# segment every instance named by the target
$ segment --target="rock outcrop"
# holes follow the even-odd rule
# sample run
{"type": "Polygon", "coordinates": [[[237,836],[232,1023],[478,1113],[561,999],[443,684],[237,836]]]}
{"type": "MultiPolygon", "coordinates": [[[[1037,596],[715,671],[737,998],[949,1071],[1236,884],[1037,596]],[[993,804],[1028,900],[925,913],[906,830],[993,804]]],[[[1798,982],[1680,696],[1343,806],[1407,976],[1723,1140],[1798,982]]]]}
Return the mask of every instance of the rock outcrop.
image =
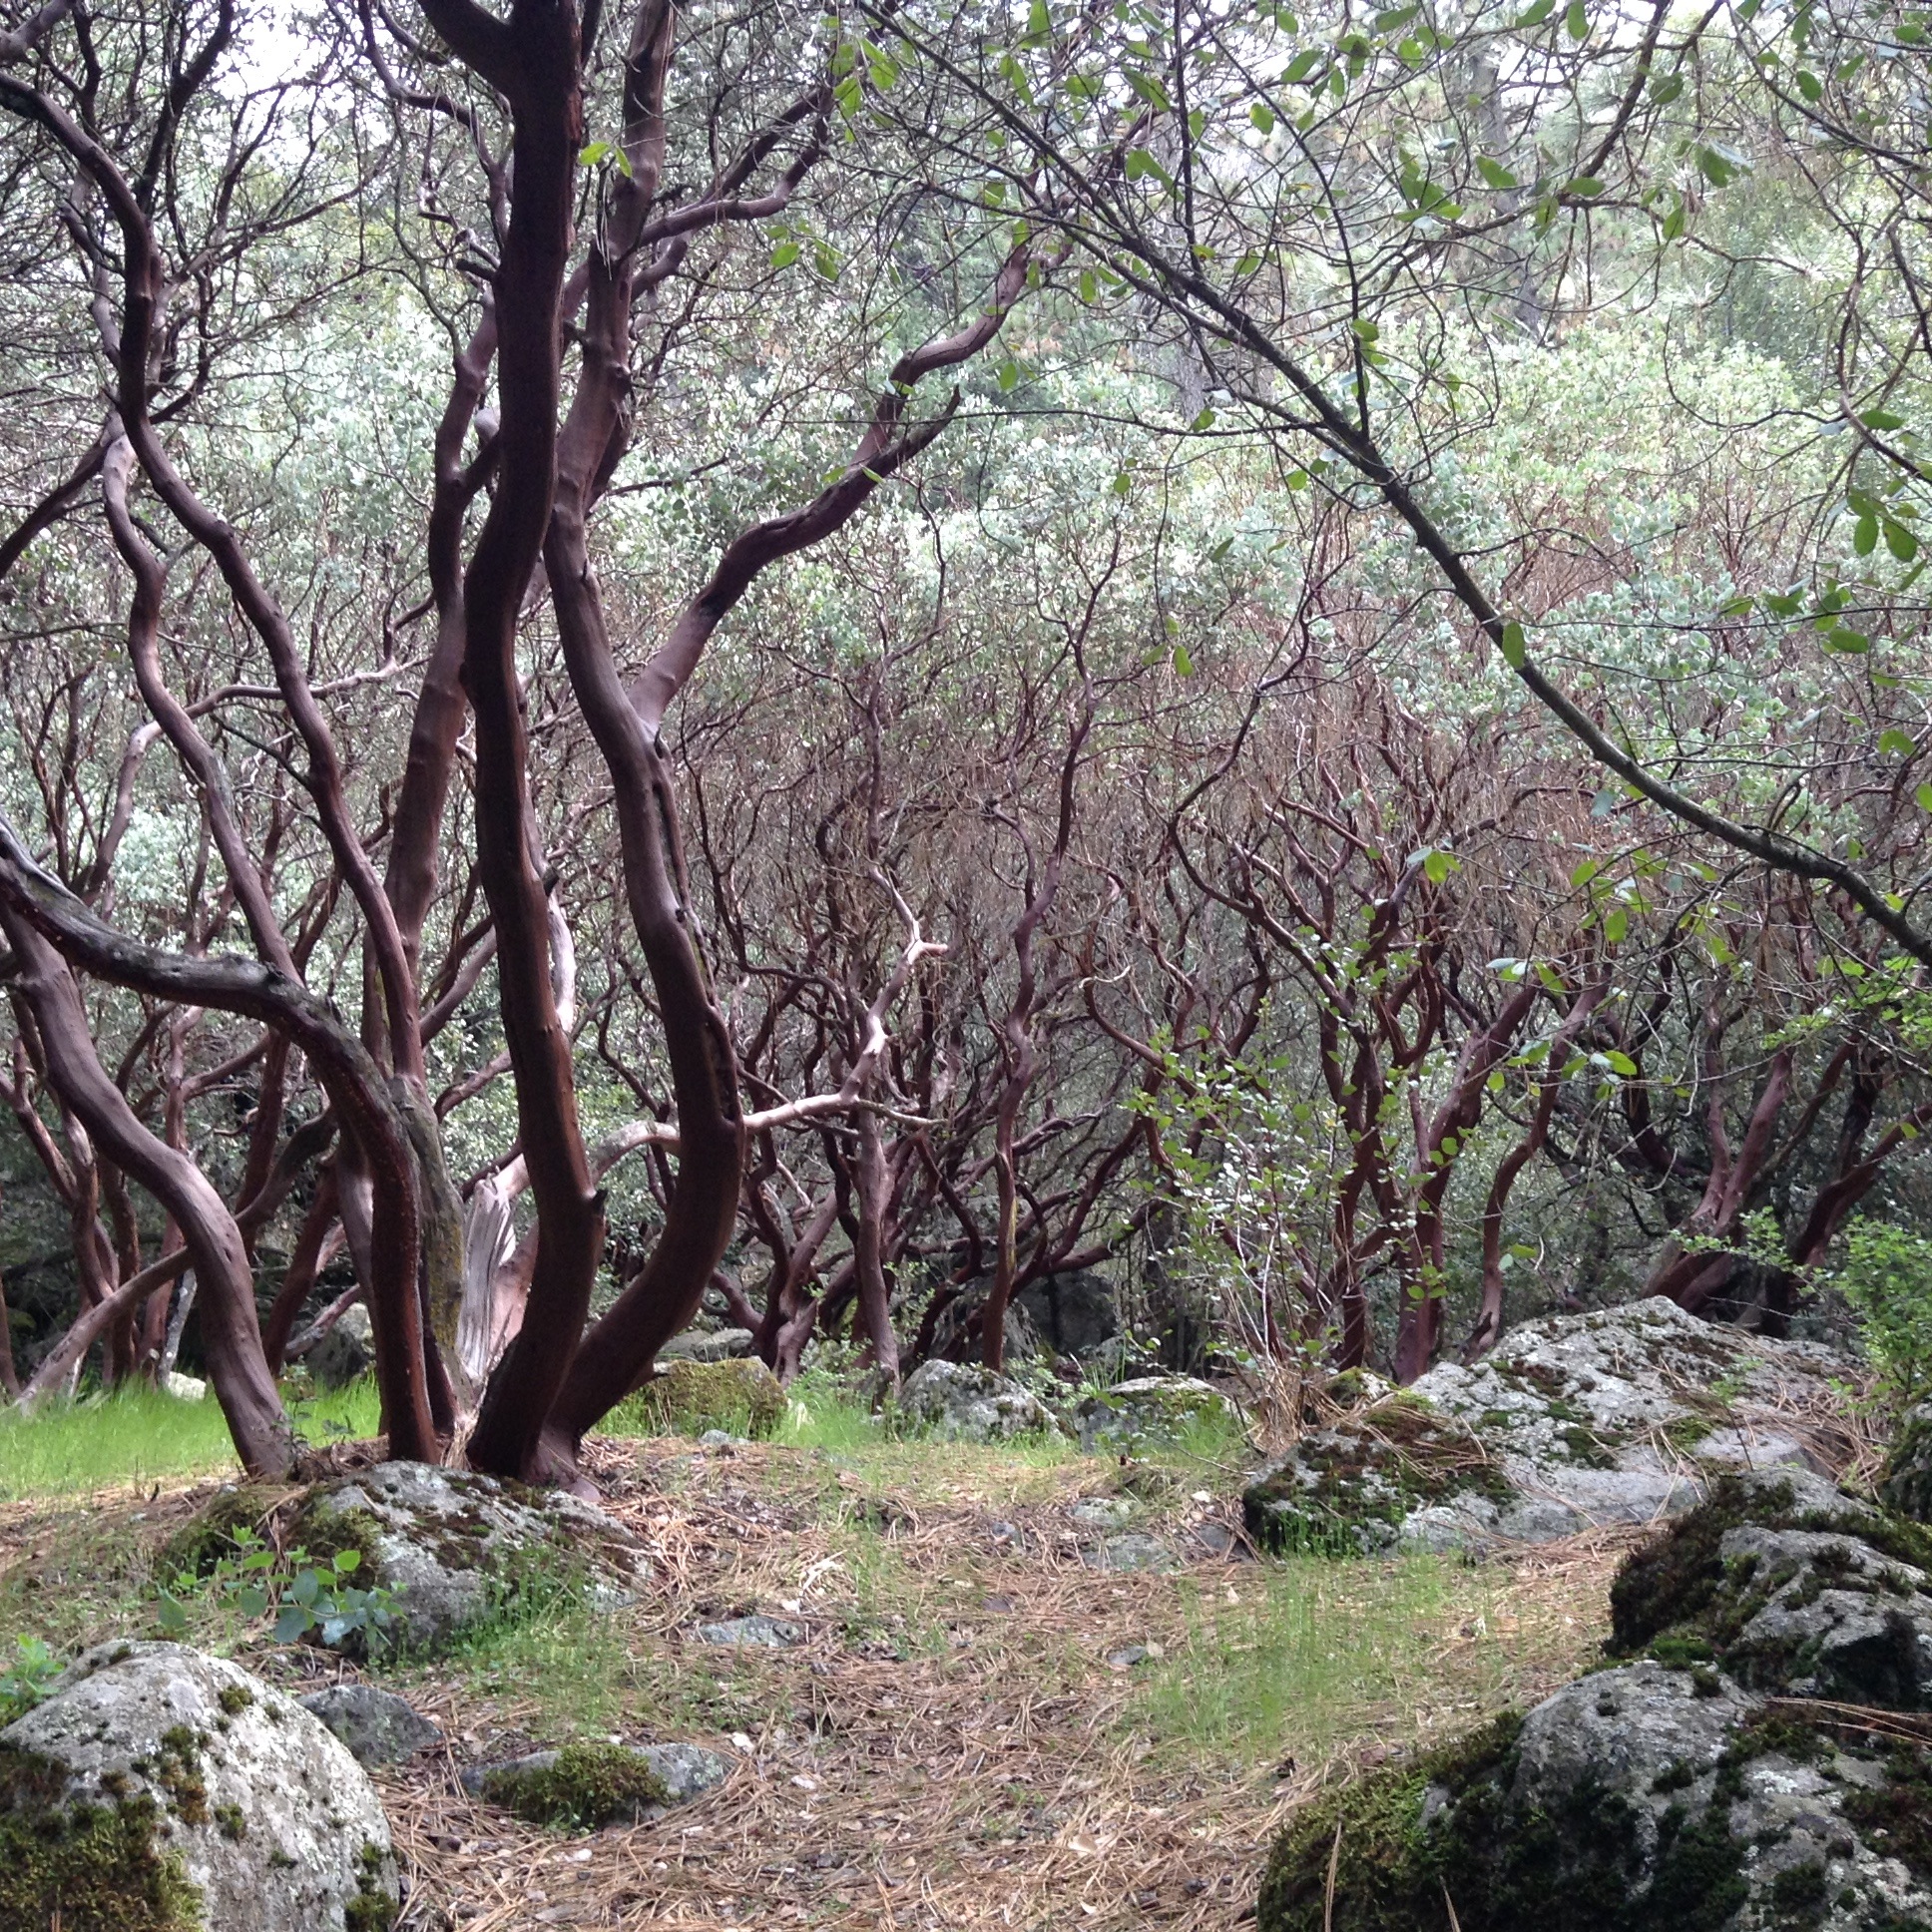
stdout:
{"type": "Polygon", "coordinates": [[[1060,1425],[1043,1403],[1017,1383],[986,1368],[934,1358],[922,1363],[905,1381],[899,1395],[899,1411],[904,1424],[913,1431],[947,1440],[989,1443],[1037,1434],[1060,1433],[1060,1425]]]}
{"type": "Polygon", "coordinates": [[[1129,1452],[1144,1446],[1173,1445],[1201,1431],[1235,1432],[1241,1428],[1241,1412],[1231,1400],[1204,1380],[1182,1376],[1142,1376],[1084,1396],[1073,1413],[1082,1449],[1099,1454],[1129,1452]]]}
{"type": "Polygon", "coordinates": [[[363,1558],[355,1581],[394,1593],[393,1623],[387,1634],[349,1631],[337,1646],[348,1652],[387,1647],[425,1654],[444,1647],[465,1629],[498,1612],[531,1588],[580,1590],[612,1609],[630,1601],[649,1570],[645,1552],[616,1521],[591,1505],[557,1491],[539,1491],[483,1475],[394,1461],[318,1486],[301,1499],[286,1530],[287,1541],[318,1557],[353,1548],[363,1558]]]}
{"type": "Polygon", "coordinates": [[[1923,1522],[1932,1522],[1932,1402],[1920,1404],[1905,1417],[1890,1454],[1880,1496],[1889,1509],[1923,1522]]]}
{"type": "Polygon", "coordinates": [[[1343,1552],[1407,1546],[1437,1549],[1552,1540],[1595,1525],[1651,1522],[1693,1506],[1715,1475],[1738,1470],[1806,1466],[1807,1445],[1781,1418],[1794,1407],[1823,1407],[1844,1362],[1816,1344],[1774,1341],[1701,1322],[1666,1300],[1652,1299],[1622,1308],[1525,1322],[1474,1367],[1448,1363],[1331,1427],[1312,1431],[1250,1484],[1243,1500],[1250,1535],[1272,1546],[1343,1552]]]}
{"type": "Polygon", "coordinates": [[[116,1643],[90,1650],[61,1677],[41,1703],[0,1732],[0,1926],[102,1932],[384,1932],[396,1916],[397,1882],[387,1822],[367,1776],[342,1744],[296,1701],[231,1664],[174,1644],[116,1643]]]}
{"type": "Polygon", "coordinates": [[[1613,1649],[1628,1661],[1575,1682],[1522,1716],[1506,1716],[1445,1750],[1360,1780],[1304,1809],[1275,1843],[1261,1890],[1257,1932],[1418,1932],[1445,1922],[1445,1898],[1462,1924],[1495,1932],[1634,1932],[1662,1925],[1690,1932],[1899,1932],[1932,1924],[1932,1740],[1918,1716],[1932,1691],[1932,1536],[1900,1518],[1860,1505],[1802,1471],[1725,1480],[1626,1566],[1613,1589],[1613,1649]]]}

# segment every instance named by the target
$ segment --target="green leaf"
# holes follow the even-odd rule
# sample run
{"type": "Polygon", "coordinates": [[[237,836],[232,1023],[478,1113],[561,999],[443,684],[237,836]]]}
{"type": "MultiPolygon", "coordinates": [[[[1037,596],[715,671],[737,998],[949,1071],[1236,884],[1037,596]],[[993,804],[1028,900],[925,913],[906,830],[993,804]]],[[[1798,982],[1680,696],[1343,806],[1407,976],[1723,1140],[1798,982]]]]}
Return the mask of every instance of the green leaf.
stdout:
{"type": "Polygon", "coordinates": [[[1565,13],[1565,31],[1572,40],[1582,42],[1588,37],[1590,29],[1588,13],[1584,0],[1572,0],[1565,13]]]}
{"type": "Polygon", "coordinates": [[[1612,944],[1621,943],[1628,934],[1629,919],[1627,910],[1621,906],[1613,906],[1606,914],[1604,920],[1605,939],[1612,944]]]}
{"type": "Polygon", "coordinates": [[[1555,10],[1555,0],[1533,0],[1533,4],[1510,25],[1513,31],[1524,31],[1542,24],[1555,10]]]}
{"type": "Polygon", "coordinates": [[[1585,176],[1576,178],[1566,184],[1558,193],[1583,199],[1590,199],[1602,195],[1605,185],[1599,178],[1585,176]]]}
{"type": "Polygon", "coordinates": [[[1250,107],[1249,114],[1250,122],[1263,137],[1270,136],[1275,125],[1275,117],[1272,110],[1264,103],[1256,102],[1250,107]]]}
{"type": "Polygon", "coordinates": [[[1522,670],[1526,662],[1526,643],[1523,627],[1517,621],[1511,620],[1504,624],[1500,640],[1500,648],[1507,664],[1514,670],[1522,670]]]}
{"type": "Polygon", "coordinates": [[[1923,810],[1932,813],[1932,781],[1917,786],[1914,793],[1915,802],[1923,810]]]}
{"type": "Polygon", "coordinates": [[[1299,84],[1312,74],[1323,59],[1322,49],[1305,49],[1293,57],[1284,70],[1281,78],[1283,83],[1289,85],[1299,84]]]}
{"type": "Polygon", "coordinates": [[[1145,148],[1138,148],[1129,152],[1125,161],[1125,176],[1131,183],[1150,177],[1157,179],[1165,185],[1172,187],[1171,179],[1167,171],[1155,156],[1145,148]]]}
{"type": "Polygon", "coordinates": [[[1603,1055],[1611,1071],[1623,1078],[1636,1078],[1640,1072],[1637,1063],[1627,1055],[1619,1051],[1611,1050],[1603,1055]]]}
{"type": "Polygon", "coordinates": [[[1177,644],[1173,652],[1172,661],[1177,675],[1183,678],[1192,678],[1195,674],[1195,662],[1185,646],[1177,644]]]}
{"type": "Polygon", "coordinates": [[[1681,72],[1673,71],[1655,75],[1650,83],[1649,92],[1652,100],[1659,105],[1666,105],[1680,97],[1684,88],[1684,78],[1681,72]]]}
{"type": "Polygon", "coordinates": [[[1492,190],[1505,191],[1519,187],[1518,178],[1504,165],[1486,156],[1478,155],[1475,160],[1475,167],[1483,180],[1492,190]]]}
{"type": "Polygon", "coordinates": [[[1199,432],[1211,428],[1215,420],[1215,411],[1210,407],[1204,407],[1190,426],[1194,431],[1199,432]]]}
{"type": "Polygon", "coordinates": [[[1871,555],[1875,549],[1878,537],[1878,520],[1874,514],[1868,513],[1858,518],[1853,537],[1853,548],[1856,555],[1862,558],[1871,555]]]}
{"type": "Polygon", "coordinates": [[[1601,873],[1601,864],[1594,860],[1584,860],[1571,873],[1569,882],[1573,888],[1579,888],[1588,884],[1601,873]]]}
{"type": "Polygon", "coordinates": [[[1826,650],[1837,655],[1863,655],[1870,650],[1870,641],[1867,636],[1848,627],[1838,627],[1824,634],[1822,641],[1826,650]]]}
{"type": "Polygon", "coordinates": [[[1045,44],[1052,36],[1052,23],[1046,0],[1034,0],[1029,15],[1026,39],[1033,44],[1045,44]]]}
{"type": "Polygon", "coordinates": [[[1080,299],[1091,306],[1098,298],[1098,279],[1091,268],[1081,270],[1078,282],[1080,299]]]}
{"type": "Polygon", "coordinates": [[[1886,544],[1892,556],[1899,562],[1910,563],[1916,557],[1919,546],[1916,538],[1906,525],[1887,517],[1883,527],[1886,544]]]}
{"type": "Polygon", "coordinates": [[[1021,379],[1021,371],[1017,362],[1010,358],[1000,365],[996,375],[997,384],[1002,393],[1009,393],[1016,388],[1021,379]]]}
{"type": "Polygon", "coordinates": [[[275,1621],[273,1632],[274,1641],[279,1644],[290,1644],[305,1634],[314,1621],[309,1612],[300,1604],[286,1604],[280,1610],[275,1621]]]}
{"type": "Polygon", "coordinates": [[[593,168],[613,152],[613,143],[601,140],[589,143],[580,152],[578,158],[579,165],[593,168]]]}
{"type": "Polygon", "coordinates": [[[1152,76],[1136,70],[1126,70],[1125,77],[1128,85],[1133,92],[1159,112],[1166,113],[1171,105],[1169,97],[1160,82],[1152,76]]]}
{"type": "Polygon", "coordinates": [[[1895,727],[1882,731],[1878,743],[1880,754],[1893,754],[1910,757],[1915,748],[1914,739],[1906,732],[1895,727]]]}

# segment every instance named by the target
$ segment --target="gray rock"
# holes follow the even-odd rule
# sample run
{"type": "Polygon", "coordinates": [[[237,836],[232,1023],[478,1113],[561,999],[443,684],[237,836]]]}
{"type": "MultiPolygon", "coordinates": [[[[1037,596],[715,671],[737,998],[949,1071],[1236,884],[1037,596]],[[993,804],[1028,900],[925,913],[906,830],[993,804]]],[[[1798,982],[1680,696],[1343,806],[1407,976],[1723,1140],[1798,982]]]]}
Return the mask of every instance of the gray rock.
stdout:
{"type": "MultiPolygon", "coordinates": [[[[115,1812],[174,1877],[199,1892],[200,1918],[214,1932],[358,1932],[390,1921],[398,1894],[388,1825],[368,1777],[341,1743],[294,1700],[233,1665],[174,1644],[118,1643],[96,1647],[64,1673],[41,1703],[0,1732],[0,1748],[14,1755],[7,1788],[12,1811],[32,1820],[35,1845],[56,1856],[64,1828],[82,1806],[115,1812]]],[[[49,1893],[46,1916],[58,1920],[58,1898],[49,1893]]],[[[139,1901],[131,1896],[127,1918],[134,1923],[139,1901]]]]}
{"type": "Polygon", "coordinates": [[[723,1429],[713,1429],[705,1432],[699,1439],[699,1447],[709,1449],[727,1448],[739,1445],[747,1439],[723,1429]]]}
{"type": "MultiPolygon", "coordinates": [[[[978,1363],[983,1345],[982,1313],[988,1285],[985,1281],[968,1285],[942,1308],[932,1328],[930,1355],[962,1364],[978,1363]]],[[[1004,1351],[1006,1360],[1014,1363],[1044,1361],[1052,1351],[1037,1327],[1024,1299],[1016,1298],[1007,1308],[1004,1324],[1004,1351]]]]}
{"type": "Polygon", "coordinates": [[[1152,1654],[1146,1646],[1130,1645],[1109,1653],[1105,1662],[1114,1670],[1128,1670],[1149,1661],[1152,1654]]]}
{"type": "Polygon", "coordinates": [[[1776,1341],[1701,1322],[1668,1301],[1652,1299],[1626,1307],[1524,1323],[1474,1367],[1441,1363],[1406,1390],[1302,1438],[1288,1455],[1258,1473],[1243,1497],[1249,1531],[1259,1542],[1319,1549],[1456,1549],[1548,1541],[1597,1526],[1652,1522],[1690,1508],[1717,1475],[1764,1469],[1805,1472],[1804,1449],[1777,1420],[1780,1404],[1829,1399],[1831,1380],[1845,1373],[1844,1361],[1816,1344],[1776,1341]]]}
{"type": "Polygon", "coordinates": [[[749,1329],[731,1327],[710,1330],[687,1330],[668,1341],[658,1352],[658,1361],[686,1360],[709,1363],[731,1359],[749,1358],[755,1351],[753,1334],[749,1329]]]}
{"type": "Polygon", "coordinates": [[[366,1684],[334,1685],[302,1696],[297,1700],[332,1732],[363,1766],[401,1762],[442,1741],[442,1729],[397,1695],[366,1684]]]}
{"type": "Polygon", "coordinates": [[[1207,1382],[1184,1376],[1143,1376],[1085,1396],[1075,1410],[1075,1423],[1082,1448],[1090,1453],[1115,1453],[1182,1440],[1193,1430],[1209,1425],[1238,1431],[1242,1418],[1236,1405],[1207,1382]]]}
{"type": "Polygon", "coordinates": [[[395,1627],[386,1639],[351,1631],[336,1646],[346,1651],[398,1645],[419,1653],[434,1652],[532,1586],[578,1588],[602,1610],[635,1602],[635,1589],[649,1574],[648,1559],[630,1534],[599,1509],[561,1492],[535,1490],[482,1475],[394,1461],[317,1487],[303,1500],[290,1526],[290,1540],[320,1554],[351,1546],[365,1557],[355,1582],[371,1582],[396,1593],[395,1627]]]}
{"type": "Polygon", "coordinates": [[[1157,1538],[1139,1533],[1127,1533],[1106,1538],[1098,1548],[1083,1554],[1083,1561],[1089,1568],[1118,1573],[1148,1572],[1165,1573],[1180,1568],[1179,1560],[1173,1551],[1157,1538]]]}
{"type": "Polygon", "coordinates": [[[1082,1498],[1070,1506],[1068,1513],[1072,1521],[1084,1528],[1097,1529],[1117,1529],[1125,1526],[1133,1517],[1133,1506],[1124,1498],[1082,1498]]]}
{"type": "MultiPolygon", "coordinates": [[[[614,1804],[596,1807],[602,1815],[580,1815],[573,1821],[593,1826],[614,1822],[644,1823],[665,1815],[668,1809],[691,1801],[724,1782],[729,1771],[726,1761],[713,1751],[688,1743],[592,1746],[603,1768],[615,1754],[632,1760],[651,1777],[652,1790],[623,1797],[614,1804]]],[[[469,1792],[526,1813],[533,1798],[541,1808],[550,1796],[548,1775],[563,1763],[568,1772],[568,1752],[546,1748],[492,1764],[468,1767],[461,1774],[461,1782],[469,1792]]]]}
{"type": "Polygon", "coordinates": [[[694,1626],[694,1634],[698,1641],[715,1646],[745,1649],[784,1649],[797,1647],[806,1641],[807,1632],[798,1624],[761,1615],[752,1616],[694,1626]]]}
{"type": "Polygon", "coordinates": [[[1056,1354],[1084,1359],[1097,1353],[1122,1332],[1116,1296],[1107,1279],[1092,1269],[1083,1269],[1044,1277],[1028,1285],[1016,1298],[1016,1304],[1025,1309],[1046,1345],[1056,1354]]]}
{"type": "Polygon", "coordinates": [[[373,1368],[374,1358],[372,1326],[367,1308],[358,1302],[343,1312],[328,1330],[306,1350],[301,1359],[316,1385],[325,1388],[342,1387],[354,1382],[373,1368]]]}
{"type": "Polygon", "coordinates": [[[985,1368],[932,1358],[915,1369],[901,1388],[899,1404],[902,1417],[913,1430],[943,1439],[985,1443],[1059,1431],[1059,1423],[1039,1400],[1016,1383],[985,1368]]]}
{"type": "Polygon", "coordinates": [[[178,1400],[199,1402],[206,1398],[209,1386],[205,1379],[177,1371],[170,1371],[163,1381],[164,1392],[178,1400]]]}

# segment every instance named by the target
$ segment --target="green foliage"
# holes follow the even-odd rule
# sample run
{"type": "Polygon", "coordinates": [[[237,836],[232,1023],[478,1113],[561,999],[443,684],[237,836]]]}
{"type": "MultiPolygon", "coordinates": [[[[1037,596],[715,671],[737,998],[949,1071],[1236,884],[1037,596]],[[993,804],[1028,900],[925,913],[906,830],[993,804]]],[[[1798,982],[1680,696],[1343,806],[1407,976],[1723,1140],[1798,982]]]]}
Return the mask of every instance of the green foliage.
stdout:
{"type": "Polygon", "coordinates": [[[786,1394],[761,1360],[731,1359],[716,1362],[674,1361],[664,1364],[653,1379],[618,1406],[601,1426],[604,1433],[615,1435],[679,1434],[697,1437],[715,1429],[751,1437],[769,1437],[786,1414],[786,1394]]]}
{"type": "Polygon", "coordinates": [[[276,1550],[248,1523],[238,1523],[222,1532],[226,1546],[205,1569],[190,1565],[156,1588],[154,1608],[155,1625],[165,1638],[186,1637],[191,1625],[191,1603],[198,1597],[204,1609],[251,1623],[271,1618],[273,1641],[287,1645],[315,1633],[324,1645],[335,1646],[354,1633],[364,1639],[386,1636],[394,1624],[398,1592],[379,1585],[361,1588],[350,1581],[363,1562],[361,1552],[349,1547],[312,1561],[306,1549],[276,1550]]]}
{"type": "Polygon", "coordinates": [[[1847,1230],[1844,1261],[1829,1278],[1858,1313],[1867,1350],[1879,1374],[1878,1391],[1885,1405],[1898,1411],[1932,1394],[1932,1237],[1893,1222],[1862,1217],[1847,1230]]]}
{"type": "Polygon", "coordinates": [[[0,1674],[0,1727],[4,1727],[39,1702],[63,1667],[47,1645],[36,1637],[21,1635],[15,1638],[15,1655],[7,1670],[0,1674]]]}

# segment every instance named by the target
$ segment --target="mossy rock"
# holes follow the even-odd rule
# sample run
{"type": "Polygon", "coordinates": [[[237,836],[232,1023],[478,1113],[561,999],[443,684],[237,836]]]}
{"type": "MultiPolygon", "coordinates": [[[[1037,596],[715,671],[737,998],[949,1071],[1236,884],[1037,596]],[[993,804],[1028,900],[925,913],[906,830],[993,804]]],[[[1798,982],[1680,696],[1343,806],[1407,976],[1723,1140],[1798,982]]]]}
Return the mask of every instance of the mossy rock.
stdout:
{"type": "Polygon", "coordinates": [[[121,1643],[98,1647],[77,1661],[34,1708],[0,1732],[0,1928],[25,1932],[190,1932],[190,1928],[302,1927],[317,1932],[386,1932],[395,1916],[397,1885],[386,1820],[367,1776],[333,1737],[291,1699],[231,1664],[173,1644],[121,1643]]]}
{"type": "Polygon", "coordinates": [[[1295,1817],[1274,1844],[1260,1889],[1257,1932],[1435,1932],[1452,1921],[1487,1932],[1725,1932],[1789,1927],[1831,1932],[1897,1932],[1932,1922],[1932,1886],[1913,1809],[1925,1787],[1925,1751],[1880,1752],[1773,1714],[1737,1687],[1647,1662],[1581,1680],[1521,1718],[1507,1716],[1416,1762],[1375,1773],[1317,1799],[1295,1817]],[[1326,1895],[1331,1855],[1336,1869],[1331,1920],[1326,1895]]]}
{"type": "Polygon", "coordinates": [[[479,1796],[535,1823],[586,1831],[612,1822],[645,1822],[714,1788],[728,1774],[725,1762],[715,1753],[687,1744],[632,1746],[608,1741],[578,1741],[494,1765],[473,1768],[462,1775],[465,1786],[479,1796]]]}
{"type": "Polygon", "coordinates": [[[1865,1505],[1804,1471],[1720,1479],[1701,1501],[1626,1560],[1611,1587],[1612,1654],[1635,1657],[1664,1639],[1698,1641],[1716,1658],[1737,1644],[1754,1618],[1792,1582],[1796,1572],[1762,1561],[1754,1545],[1813,1571],[1812,1595],[1825,1589],[1897,1595],[1906,1603],[1923,1595],[1913,1580],[1932,1577],[1932,1530],[1898,1514],[1865,1505]],[[1782,1533],[1800,1539],[1782,1553],[1763,1542],[1782,1533]]]}
{"type": "Polygon", "coordinates": [[[1331,1555],[1350,1555],[1390,1548],[1417,1512],[1468,1497],[1502,1504],[1512,1494],[1497,1464],[1470,1429],[1439,1414],[1427,1400],[1402,1391],[1373,1405],[1344,1427],[1311,1432],[1298,1443],[1290,1456],[1255,1477],[1242,1496],[1244,1517],[1249,1533],[1266,1548],[1331,1555]]]}
{"type": "Polygon", "coordinates": [[[1082,1448],[1089,1453],[1113,1453],[1180,1444],[1197,1434],[1239,1435],[1244,1422],[1238,1405],[1207,1381],[1185,1376],[1138,1377],[1086,1395],[1077,1405],[1073,1419],[1082,1448]]]}
{"type": "Polygon", "coordinates": [[[770,1437],[786,1414],[787,1400],[781,1384],[763,1362],[755,1359],[731,1358],[718,1361],[674,1360],[661,1362],[654,1377],[629,1399],[620,1413],[653,1434],[674,1434],[696,1438],[715,1430],[756,1438],[770,1437]]]}
{"type": "Polygon", "coordinates": [[[156,1555],[156,1576],[170,1581],[184,1573],[201,1579],[212,1573],[220,1561],[240,1554],[243,1534],[266,1539],[275,1514],[296,1492],[259,1485],[227,1485],[167,1539],[156,1555]]]}

